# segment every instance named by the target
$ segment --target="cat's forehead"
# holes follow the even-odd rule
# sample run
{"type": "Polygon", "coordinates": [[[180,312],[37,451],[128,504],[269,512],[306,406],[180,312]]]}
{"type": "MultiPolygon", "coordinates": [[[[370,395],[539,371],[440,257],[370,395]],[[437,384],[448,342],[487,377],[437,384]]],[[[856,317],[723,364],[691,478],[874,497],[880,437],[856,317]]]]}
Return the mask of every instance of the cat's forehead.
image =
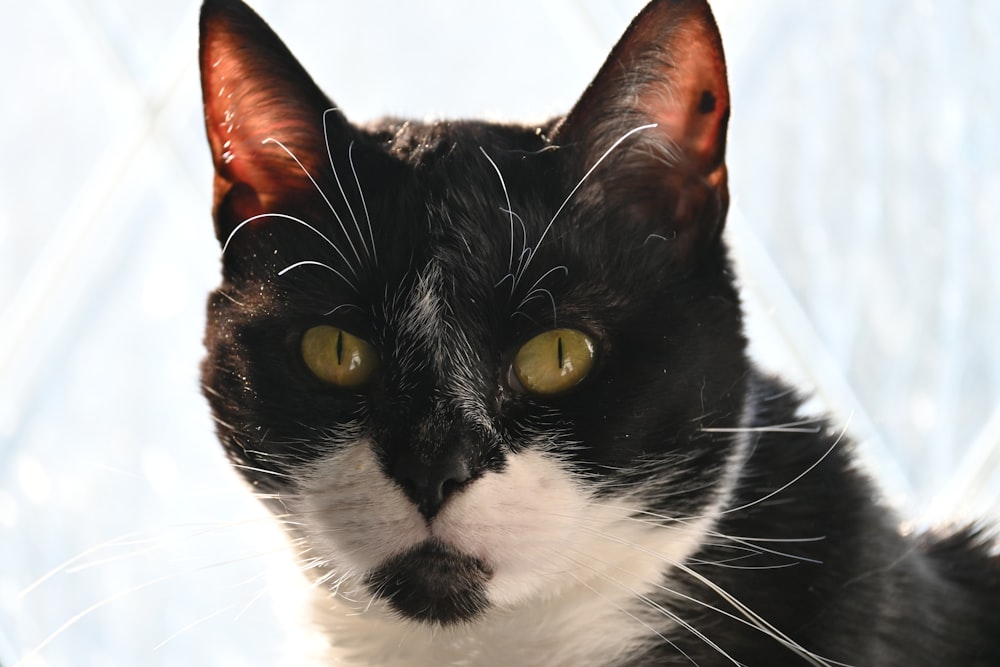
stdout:
{"type": "MultiPolygon", "coordinates": [[[[425,211],[429,231],[436,240],[447,243],[449,238],[481,228],[488,234],[490,222],[495,218],[510,220],[511,215],[523,215],[512,207],[548,206],[547,200],[555,198],[560,188],[554,183],[562,176],[556,148],[547,141],[548,125],[512,125],[479,121],[450,121],[420,122],[409,120],[389,120],[375,126],[370,135],[378,149],[405,165],[406,184],[414,188],[416,204],[425,211]]],[[[414,200],[405,202],[388,193],[387,203],[413,207],[414,200]]],[[[530,225],[534,216],[522,218],[521,224],[530,225]]]]}
{"type": "MultiPolygon", "coordinates": [[[[441,294],[482,290],[483,286],[494,287],[522,267],[565,196],[564,175],[556,148],[548,143],[545,127],[508,125],[474,121],[422,122],[390,120],[370,132],[381,149],[406,165],[407,177],[391,183],[383,181],[384,192],[379,204],[386,209],[376,222],[387,235],[386,242],[395,245],[408,244],[411,273],[421,278],[422,287],[436,286],[441,294]],[[410,226],[410,235],[398,235],[393,227],[410,226]]],[[[545,250],[553,246],[564,225],[557,226],[545,250]]]]}
{"type": "Polygon", "coordinates": [[[434,170],[438,167],[453,166],[456,160],[475,159],[475,153],[480,150],[503,152],[508,151],[528,154],[543,151],[550,147],[548,136],[560,119],[556,118],[537,124],[516,124],[475,120],[447,119],[425,121],[390,117],[377,120],[361,127],[375,142],[395,157],[417,168],[434,170]]]}

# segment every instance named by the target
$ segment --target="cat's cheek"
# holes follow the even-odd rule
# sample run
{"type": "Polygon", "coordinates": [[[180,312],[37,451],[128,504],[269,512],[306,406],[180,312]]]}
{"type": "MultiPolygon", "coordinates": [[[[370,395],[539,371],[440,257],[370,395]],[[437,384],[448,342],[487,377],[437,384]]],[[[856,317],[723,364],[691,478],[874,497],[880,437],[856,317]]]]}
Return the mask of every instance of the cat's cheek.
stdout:
{"type": "Polygon", "coordinates": [[[299,521],[305,527],[312,556],[331,561],[344,571],[365,572],[421,543],[430,536],[426,524],[398,486],[385,476],[369,443],[362,440],[320,460],[315,464],[303,483],[295,501],[289,501],[293,521],[299,521]]]}
{"type": "Polygon", "coordinates": [[[513,605],[531,596],[552,592],[566,571],[575,569],[574,556],[581,545],[590,506],[590,495],[565,464],[553,457],[539,452],[526,451],[508,457],[503,471],[487,473],[448,503],[434,522],[432,530],[435,537],[489,565],[494,574],[487,587],[487,596],[493,604],[503,607],[513,605]]]}

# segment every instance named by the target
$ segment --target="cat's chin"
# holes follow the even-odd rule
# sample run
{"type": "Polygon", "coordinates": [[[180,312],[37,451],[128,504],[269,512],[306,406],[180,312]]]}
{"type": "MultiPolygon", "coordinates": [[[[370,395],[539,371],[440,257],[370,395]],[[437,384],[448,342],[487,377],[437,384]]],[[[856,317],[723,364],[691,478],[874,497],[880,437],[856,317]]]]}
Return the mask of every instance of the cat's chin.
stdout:
{"type": "Polygon", "coordinates": [[[492,569],[480,560],[458,552],[436,540],[430,539],[407,551],[392,558],[369,575],[367,583],[373,594],[384,600],[391,609],[406,619],[440,625],[447,625],[471,621],[488,609],[490,604],[486,594],[486,586],[493,575],[492,569]]]}

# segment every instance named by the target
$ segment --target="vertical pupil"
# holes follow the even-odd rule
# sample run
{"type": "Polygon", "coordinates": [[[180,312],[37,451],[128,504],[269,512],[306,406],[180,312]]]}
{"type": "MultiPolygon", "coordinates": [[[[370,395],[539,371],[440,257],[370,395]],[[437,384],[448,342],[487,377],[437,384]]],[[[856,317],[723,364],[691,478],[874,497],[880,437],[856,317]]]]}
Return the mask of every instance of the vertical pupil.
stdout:
{"type": "Polygon", "coordinates": [[[342,366],[343,360],[343,331],[338,330],[336,345],[337,364],[342,366]]]}
{"type": "Polygon", "coordinates": [[[564,357],[563,342],[561,337],[557,337],[557,342],[558,367],[561,369],[564,367],[564,357]]]}

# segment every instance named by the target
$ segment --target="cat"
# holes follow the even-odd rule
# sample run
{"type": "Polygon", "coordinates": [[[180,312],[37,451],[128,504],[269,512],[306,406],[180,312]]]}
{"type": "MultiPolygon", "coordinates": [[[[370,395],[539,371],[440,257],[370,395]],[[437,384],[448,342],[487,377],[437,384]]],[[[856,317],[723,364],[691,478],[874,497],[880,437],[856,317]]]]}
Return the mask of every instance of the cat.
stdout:
{"type": "Polygon", "coordinates": [[[584,667],[602,665],[1000,665],[1000,560],[988,533],[970,528],[942,534],[908,534],[856,463],[850,439],[836,423],[804,414],[798,392],[748,361],[738,291],[722,235],[729,199],[725,158],[729,97],[721,39],[704,0],[654,0],[637,16],[570,113],[539,125],[388,119],[365,125],[349,123],[264,22],[240,0],[206,0],[202,8],[200,54],[206,127],[215,168],[213,216],[222,252],[222,283],[209,299],[203,384],[227,456],[284,528],[310,589],[312,623],[325,645],[316,665],[495,665],[584,667]]]}

